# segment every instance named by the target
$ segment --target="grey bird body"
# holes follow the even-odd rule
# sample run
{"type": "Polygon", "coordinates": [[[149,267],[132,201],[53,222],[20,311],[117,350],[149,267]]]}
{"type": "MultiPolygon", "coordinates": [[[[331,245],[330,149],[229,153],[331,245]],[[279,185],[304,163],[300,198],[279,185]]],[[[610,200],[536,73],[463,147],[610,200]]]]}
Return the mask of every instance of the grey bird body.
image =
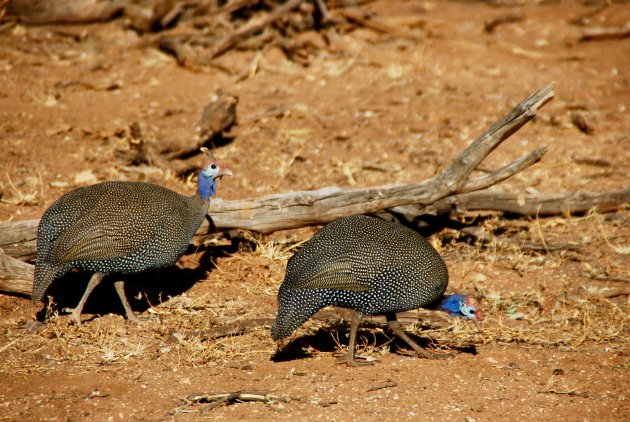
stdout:
{"type": "Polygon", "coordinates": [[[288,336],[318,310],[327,306],[336,306],[350,308],[365,314],[382,314],[418,308],[434,303],[442,297],[448,285],[448,272],[445,264],[435,249],[418,233],[399,224],[372,217],[358,215],[340,219],[330,223],[312,237],[288,262],[285,279],[280,288],[278,297],[279,307],[278,317],[272,331],[274,338],[279,339],[288,336]]]}
{"type": "Polygon", "coordinates": [[[59,198],[44,214],[38,228],[38,253],[32,301],[39,302],[54,279],[58,278],[73,268],[94,272],[128,274],[170,265],[184,253],[192,237],[201,224],[207,212],[210,200],[203,202],[198,198],[184,196],[160,186],[138,182],[105,182],[71,191],[59,198]]]}
{"type": "Polygon", "coordinates": [[[389,320],[395,321],[395,313],[436,304],[443,296],[448,284],[448,272],[445,264],[435,249],[418,233],[401,225],[376,218],[358,215],[344,218],[331,222],[314,235],[288,262],[285,278],[280,288],[278,296],[279,309],[277,318],[272,328],[272,336],[277,340],[288,336],[318,310],[327,306],[336,306],[354,309],[359,317],[352,327],[348,363],[354,362],[354,337],[362,314],[386,314],[389,320]]]}
{"type": "MultiPolygon", "coordinates": [[[[217,178],[232,173],[216,164],[213,156],[199,175],[199,190],[195,195],[188,197],[157,185],[139,182],[106,182],[73,190],[62,196],[45,211],[38,228],[37,243],[38,252],[32,298],[35,303],[41,301],[51,283],[74,268],[94,273],[80,303],[73,311],[73,317],[78,321],[84,304],[91,291],[108,274],[128,274],[172,265],[184,254],[194,234],[206,216],[217,178]]],[[[135,319],[124,293],[124,283],[116,280],[115,285],[128,317],[135,319]]]]}

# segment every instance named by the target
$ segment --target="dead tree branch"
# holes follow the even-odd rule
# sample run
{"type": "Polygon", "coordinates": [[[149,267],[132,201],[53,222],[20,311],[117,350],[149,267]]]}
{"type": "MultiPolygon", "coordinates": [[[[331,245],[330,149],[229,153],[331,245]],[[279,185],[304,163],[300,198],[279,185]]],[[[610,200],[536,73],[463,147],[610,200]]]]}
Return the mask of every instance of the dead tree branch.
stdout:
{"type": "Polygon", "coordinates": [[[486,210],[495,210],[525,216],[566,214],[580,213],[595,209],[600,212],[606,212],[618,208],[624,204],[630,203],[630,188],[610,192],[598,193],[589,193],[577,191],[539,195],[521,195],[493,190],[489,190],[450,197],[436,202],[427,207],[420,208],[414,205],[394,208],[392,211],[403,214],[416,216],[422,214],[433,213],[438,214],[448,212],[464,212],[486,210]]]}
{"type": "Polygon", "coordinates": [[[31,295],[33,284],[34,270],[34,266],[11,257],[7,256],[1,248],[0,251],[0,291],[2,291],[25,295],[31,295]]]}
{"type": "MultiPolygon", "coordinates": [[[[542,215],[583,212],[595,207],[602,213],[630,202],[630,189],[600,193],[571,192],[558,194],[525,196],[486,189],[527,168],[539,160],[547,150],[545,146],[526,154],[492,173],[469,180],[470,175],[489,154],[512,134],[534,117],[539,109],[554,96],[553,88],[550,84],[522,102],[464,150],[456,160],[438,176],[416,184],[390,185],[369,188],[347,189],[331,187],[310,191],[300,191],[242,200],[213,200],[209,212],[216,230],[243,229],[264,233],[316,224],[323,224],[347,215],[373,213],[388,210],[414,218],[422,214],[492,210],[524,215],[542,215]]],[[[33,258],[35,251],[35,242],[38,219],[18,222],[0,223],[0,248],[5,248],[0,257],[0,290],[13,293],[30,294],[33,276],[33,267],[8,256],[7,254],[25,259],[33,258]]],[[[199,231],[206,234],[209,226],[205,222],[199,231]]]]}
{"type": "Polygon", "coordinates": [[[278,6],[268,15],[259,21],[249,22],[239,28],[217,44],[217,46],[210,52],[210,58],[213,59],[218,57],[236,46],[250,36],[260,31],[296,8],[300,6],[304,0],[290,0],[285,3],[278,6]]]}
{"type": "Polygon", "coordinates": [[[544,147],[518,159],[509,165],[479,179],[474,179],[467,184],[469,176],[487,155],[512,134],[535,116],[539,108],[553,97],[553,88],[550,84],[522,102],[464,150],[454,162],[438,176],[416,184],[388,185],[371,188],[346,189],[331,187],[315,190],[272,195],[254,199],[230,201],[214,200],[211,206],[210,214],[217,229],[240,228],[266,233],[282,229],[289,229],[309,225],[325,223],[347,215],[370,213],[406,204],[425,206],[451,195],[485,188],[494,180],[503,180],[537,161],[545,151],[544,147]]]}
{"type": "MultiPolygon", "coordinates": [[[[424,214],[463,213],[473,211],[499,211],[525,216],[584,213],[594,208],[601,213],[616,209],[625,204],[630,203],[630,188],[615,191],[600,193],[573,192],[542,195],[523,195],[487,190],[448,197],[427,206],[405,205],[390,208],[387,210],[404,216],[410,220],[424,214]]],[[[0,247],[4,248],[5,254],[15,258],[26,260],[32,259],[36,253],[35,238],[39,220],[26,220],[21,222],[0,223],[0,247]],[[23,239],[22,243],[14,239],[23,239]]],[[[210,213],[218,230],[227,230],[235,228],[255,230],[256,222],[249,220],[241,214],[241,210],[231,204],[235,201],[223,201],[211,207],[210,213]],[[215,213],[223,214],[223,218],[215,219],[215,213]]],[[[206,221],[197,233],[207,233],[209,228],[206,221]]],[[[281,220],[274,223],[277,231],[284,228],[281,220]]],[[[313,224],[324,223],[324,219],[313,224]]]]}

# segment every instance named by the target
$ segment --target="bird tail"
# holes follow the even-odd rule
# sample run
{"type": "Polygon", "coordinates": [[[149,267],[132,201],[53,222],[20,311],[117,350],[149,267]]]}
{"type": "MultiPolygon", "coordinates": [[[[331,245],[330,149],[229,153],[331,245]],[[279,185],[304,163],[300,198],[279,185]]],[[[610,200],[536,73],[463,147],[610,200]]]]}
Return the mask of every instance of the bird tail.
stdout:
{"type": "Polygon", "coordinates": [[[33,303],[36,304],[40,302],[44,296],[45,292],[55,279],[62,275],[64,271],[58,267],[44,261],[37,260],[35,270],[34,282],[32,296],[33,303]]]}

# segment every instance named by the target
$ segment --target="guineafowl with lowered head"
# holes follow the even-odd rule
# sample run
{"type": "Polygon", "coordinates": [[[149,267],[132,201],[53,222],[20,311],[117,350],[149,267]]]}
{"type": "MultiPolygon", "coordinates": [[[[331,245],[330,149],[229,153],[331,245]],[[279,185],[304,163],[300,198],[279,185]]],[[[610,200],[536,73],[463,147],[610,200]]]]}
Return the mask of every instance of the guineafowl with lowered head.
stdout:
{"type": "Polygon", "coordinates": [[[475,299],[459,295],[444,296],[448,283],[448,273],[446,265],[436,250],[418,233],[402,225],[369,216],[355,215],[331,222],[314,235],[288,262],[285,278],[279,290],[278,299],[279,306],[277,318],[272,327],[272,336],[276,341],[288,336],[322,307],[331,306],[350,308],[356,311],[351,324],[348,354],[346,361],[355,366],[354,351],[357,330],[363,315],[384,314],[392,331],[413,348],[417,355],[430,358],[439,356],[422,348],[403,331],[396,317],[396,312],[419,308],[435,308],[445,311],[451,315],[481,321],[483,317],[479,305],[475,299]]]}

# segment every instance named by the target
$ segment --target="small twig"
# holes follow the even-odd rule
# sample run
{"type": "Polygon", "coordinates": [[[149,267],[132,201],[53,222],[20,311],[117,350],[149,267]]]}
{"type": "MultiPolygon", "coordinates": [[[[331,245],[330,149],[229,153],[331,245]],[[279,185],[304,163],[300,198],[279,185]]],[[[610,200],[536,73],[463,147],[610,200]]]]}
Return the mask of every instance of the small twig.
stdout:
{"type": "Polygon", "coordinates": [[[240,10],[247,7],[252,6],[259,2],[259,0],[237,0],[235,1],[230,1],[214,10],[208,12],[206,15],[210,17],[222,14],[231,14],[240,10]]]}
{"type": "Polygon", "coordinates": [[[505,14],[496,17],[486,23],[484,28],[487,33],[492,33],[500,25],[522,21],[525,17],[521,14],[505,14]]]}
{"type": "Polygon", "coordinates": [[[550,393],[562,395],[567,395],[583,397],[588,397],[587,393],[584,392],[580,392],[577,388],[575,389],[570,389],[566,390],[558,389],[554,387],[553,387],[543,390],[539,390],[536,392],[541,393],[550,393]]]}
{"type": "Polygon", "coordinates": [[[622,277],[606,276],[591,275],[587,277],[594,280],[602,281],[606,281],[623,282],[630,283],[630,279],[622,277]]]}
{"type": "Polygon", "coordinates": [[[460,229],[460,232],[472,237],[484,244],[501,244],[524,250],[541,251],[546,251],[546,252],[562,250],[578,250],[582,247],[578,244],[569,243],[565,244],[544,244],[532,242],[523,242],[516,239],[503,236],[494,235],[493,233],[484,231],[481,227],[472,226],[460,229]]]}
{"type": "Polygon", "coordinates": [[[585,29],[580,39],[580,41],[584,42],[589,41],[597,41],[611,39],[620,39],[625,38],[630,36],[630,23],[626,24],[626,25],[618,27],[597,27],[585,29]]]}
{"type": "Polygon", "coordinates": [[[19,341],[19,338],[11,341],[7,344],[2,347],[0,347],[0,353],[4,352],[6,350],[13,345],[19,341]]]}
{"type": "Polygon", "coordinates": [[[609,160],[601,158],[578,157],[572,157],[573,162],[580,165],[586,165],[600,167],[611,167],[613,163],[609,160]]]}
{"type": "Polygon", "coordinates": [[[313,0],[314,5],[320,16],[320,20],[322,25],[326,25],[335,23],[336,21],[332,16],[329,11],[324,0],[313,0]]]}
{"type": "MultiPolygon", "coordinates": [[[[616,289],[609,291],[608,291],[601,293],[601,296],[608,299],[610,298],[622,296],[626,296],[630,295],[630,289],[626,288],[625,289],[619,288],[621,289],[616,289]]],[[[626,281],[630,281],[630,280],[626,280],[626,281]]]]}
{"type": "Polygon", "coordinates": [[[230,402],[241,402],[254,401],[267,402],[278,401],[287,403],[294,399],[289,396],[276,395],[269,392],[260,391],[246,392],[237,391],[239,392],[223,393],[200,393],[191,395],[186,398],[187,401],[191,403],[209,403],[217,400],[226,399],[230,402]]]}
{"type": "Polygon", "coordinates": [[[247,402],[262,402],[266,404],[270,404],[277,402],[288,403],[292,401],[299,401],[300,399],[284,395],[277,395],[266,392],[242,392],[241,391],[228,393],[200,393],[191,395],[181,399],[187,405],[202,404],[209,403],[209,405],[198,411],[184,408],[178,408],[173,411],[174,414],[184,413],[207,412],[223,405],[233,404],[247,402]]]}
{"type": "Polygon", "coordinates": [[[371,17],[361,10],[356,8],[352,9],[346,9],[341,12],[342,16],[348,20],[355,23],[377,32],[392,35],[401,38],[408,39],[414,41],[418,41],[418,36],[415,35],[391,26],[383,22],[376,18],[371,17]]]}
{"type": "Polygon", "coordinates": [[[258,328],[263,327],[270,328],[274,321],[272,318],[260,318],[258,319],[252,319],[244,320],[206,330],[192,331],[181,333],[175,332],[171,333],[171,338],[176,339],[197,337],[203,340],[209,340],[223,337],[241,335],[252,331],[258,328]]]}
{"type": "Polygon", "coordinates": [[[240,27],[231,34],[218,43],[210,54],[210,58],[213,59],[222,55],[252,35],[260,31],[266,27],[301,5],[304,0],[290,0],[278,6],[264,18],[258,21],[250,22],[240,27]]]}
{"type": "Polygon", "coordinates": [[[391,379],[387,379],[384,384],[381,384],[373,386],[367,389],[366,391],[369,392],[375,391],[388,388],[392,388],[397,386],[397,383],[392,381],[391,379]]]}
{"type": "Polygon", "coordinates": [[[542,230],[540,223],[539,213],[537,213],[536,216],[536,227],[543,246],[545,250],[546,253],[549,254],[549,249],[546,243],[542,230]]]}

